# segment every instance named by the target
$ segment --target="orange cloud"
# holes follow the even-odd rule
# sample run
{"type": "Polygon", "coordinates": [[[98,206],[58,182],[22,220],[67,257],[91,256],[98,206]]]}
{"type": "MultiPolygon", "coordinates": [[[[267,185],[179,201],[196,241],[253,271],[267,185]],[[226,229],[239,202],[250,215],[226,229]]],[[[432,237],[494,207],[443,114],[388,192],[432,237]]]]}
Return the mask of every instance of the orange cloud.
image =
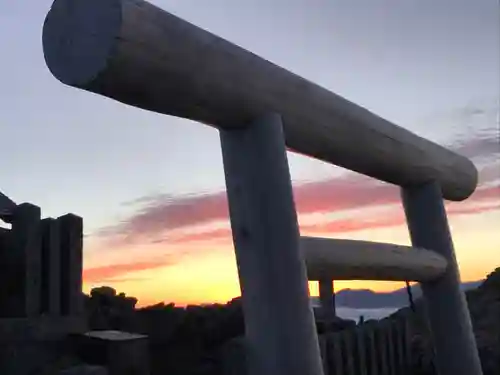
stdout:
{"type": "MultiPolygon", "coordinates": [[[[369,214],[360,213],[354,217],[331,219],[326,218],[322,221],[310,224],[302,224],[300,228],[302,234],[315,235],[335,235],[367,230],[404,226],[406,221],[403,210],[394,206],[381,213],[377,212],[369,214]]],[[[132,280],[130,274],[134,272],[157,269],[180,262],[180,258],[185,254],[172,254],[170,259],[160,259],[131,263],[119,264],[88,268],[84,270],[84,279],[86,283],[109,281],[116,282],[132,280]]],[[[475,194],[471,202],[447,203],[447,212],[449,216],[462,215],[472,215],[500,209],[500,186],[479,189],[475,194]]],[[[216,240],[218,244],[230,245],[232,240],[231,229],[227,227],[209,229],[198,232],[186,232],[174,234],[158,241],[166,245],[181,244],[188,245],[195,242],[206,243],[216,240]]]]}

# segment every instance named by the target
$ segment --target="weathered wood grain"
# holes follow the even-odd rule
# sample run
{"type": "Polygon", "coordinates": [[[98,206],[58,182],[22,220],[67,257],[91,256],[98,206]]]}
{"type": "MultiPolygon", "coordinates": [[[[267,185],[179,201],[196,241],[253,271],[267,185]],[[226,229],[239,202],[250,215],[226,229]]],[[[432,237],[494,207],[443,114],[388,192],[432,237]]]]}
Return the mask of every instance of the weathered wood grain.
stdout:
{"type": "Polygon", "coordinates": [[[433,251],[405,246],[364,241],[308,237],[301,237],[301,249],[306,263],[309,280],[374,280],[397,281],[429,281],[435,279],[445,272],[447,265],[446,259],[433,251]]]}

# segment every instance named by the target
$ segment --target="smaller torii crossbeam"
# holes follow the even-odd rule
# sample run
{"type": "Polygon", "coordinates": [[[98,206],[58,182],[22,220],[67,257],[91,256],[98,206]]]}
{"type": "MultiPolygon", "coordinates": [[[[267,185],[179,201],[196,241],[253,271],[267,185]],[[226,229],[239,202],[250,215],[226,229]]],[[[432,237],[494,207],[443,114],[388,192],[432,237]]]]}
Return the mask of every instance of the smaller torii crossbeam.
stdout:
{"type": "Polygon", "coordinates": [[[458,201],[468,198],[477,186],[477,171],[471,161],[389,122],[327,90],[193,25],[143,0],[56,0],[46,18],[43,33],[43,45],[46,62],[52,74],[64,84],[99,94],[138,108],[197,121],[218,128],[220,134],[232,229],[243,301],[248,349],[247,355],[250,375],[321,375],[323,371],[307,286],[308,273],[331,279],[358,277],[384,279],[414,279],[421,282],[437,354],[436,362],[440,375],[482,375],[468,310],[460,285],[459,273],[442,198],[458,201]],[[288,149],[401,187],[413,247],[403,248],[388,244],[350,243],[333,240],[300,238],[286,153],[288,149]],[[345,255],[346,248],[355,249],[353,254],[345,255]]]}

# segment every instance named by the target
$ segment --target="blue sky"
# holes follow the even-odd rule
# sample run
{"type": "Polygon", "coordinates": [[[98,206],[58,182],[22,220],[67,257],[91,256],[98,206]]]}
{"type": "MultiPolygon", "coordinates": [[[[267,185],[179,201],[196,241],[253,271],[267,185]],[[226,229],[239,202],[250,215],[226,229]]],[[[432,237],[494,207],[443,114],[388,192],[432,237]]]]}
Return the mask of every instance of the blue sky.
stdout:
{"type": "MultiPolygon", "coordinates": [[[[194,1],[155,0],[153,3],[333,91],[410,130],[445,145],[456,145],[476,140],[489,140],[489,149],[479,153],[476,162],[488,164],[493,174],[496,170],[500,89],[500,21],[498,0],[404,0],[350,1],[328,0],[256,0],[244,2],[224,0],[194,1]]],[[[86,233],[92,234],[137,213],[137,199],[161,194],[169,200],[184,194],[209,194],[225,188],[217,130],[191,122],[138,110],[105,98],[64,86],[52,77],[45,65],[41,43],[42,22],[51,4],[50,0],[24,1],[7,0],[0,2],[0,48],[2,52],[0,78],[0,132],[2,139],[2,156],[0,160],[0,190],[18,202],[29,201],[41,206],[45,216],[57,216],[70,211],[84,216],[86,233]]],[[[295,182],[328,179],[345,173],[342,169],[290,154],[290,168],[295,182]]]]}

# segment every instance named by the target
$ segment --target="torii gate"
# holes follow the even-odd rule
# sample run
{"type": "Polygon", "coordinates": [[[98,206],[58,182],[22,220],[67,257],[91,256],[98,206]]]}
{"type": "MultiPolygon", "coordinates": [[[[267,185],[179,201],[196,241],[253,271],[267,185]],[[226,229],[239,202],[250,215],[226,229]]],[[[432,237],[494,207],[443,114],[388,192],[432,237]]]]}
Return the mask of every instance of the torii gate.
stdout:
{"type": "Polygon", "coordinates": [[[437,367],[441,375],[482,375],[481,367],[464,296],[459,287],[459,273],[442,198],[459,201],[471,196],[477,185],[477,171],[471,161],[389,122],[331,92],[142,0],[55,0],[45,22],[43,40],[45,59],[53,75],[65,84],[93,92],[139,108],[198,121],[219,128],[232,228],[244,308],[250,375],[319,375],[323,373],[318,342],[308,295],[306,263],[312,276],[316,271],[326,279],[345,278],[413,279],[421,282],[437,352],[437,367]],[[402,197],[413,245],[412,249],[392,245],[322,239],[300,239],[286,154],[286,147],[292,150],[402,187],[402,197]]]}

